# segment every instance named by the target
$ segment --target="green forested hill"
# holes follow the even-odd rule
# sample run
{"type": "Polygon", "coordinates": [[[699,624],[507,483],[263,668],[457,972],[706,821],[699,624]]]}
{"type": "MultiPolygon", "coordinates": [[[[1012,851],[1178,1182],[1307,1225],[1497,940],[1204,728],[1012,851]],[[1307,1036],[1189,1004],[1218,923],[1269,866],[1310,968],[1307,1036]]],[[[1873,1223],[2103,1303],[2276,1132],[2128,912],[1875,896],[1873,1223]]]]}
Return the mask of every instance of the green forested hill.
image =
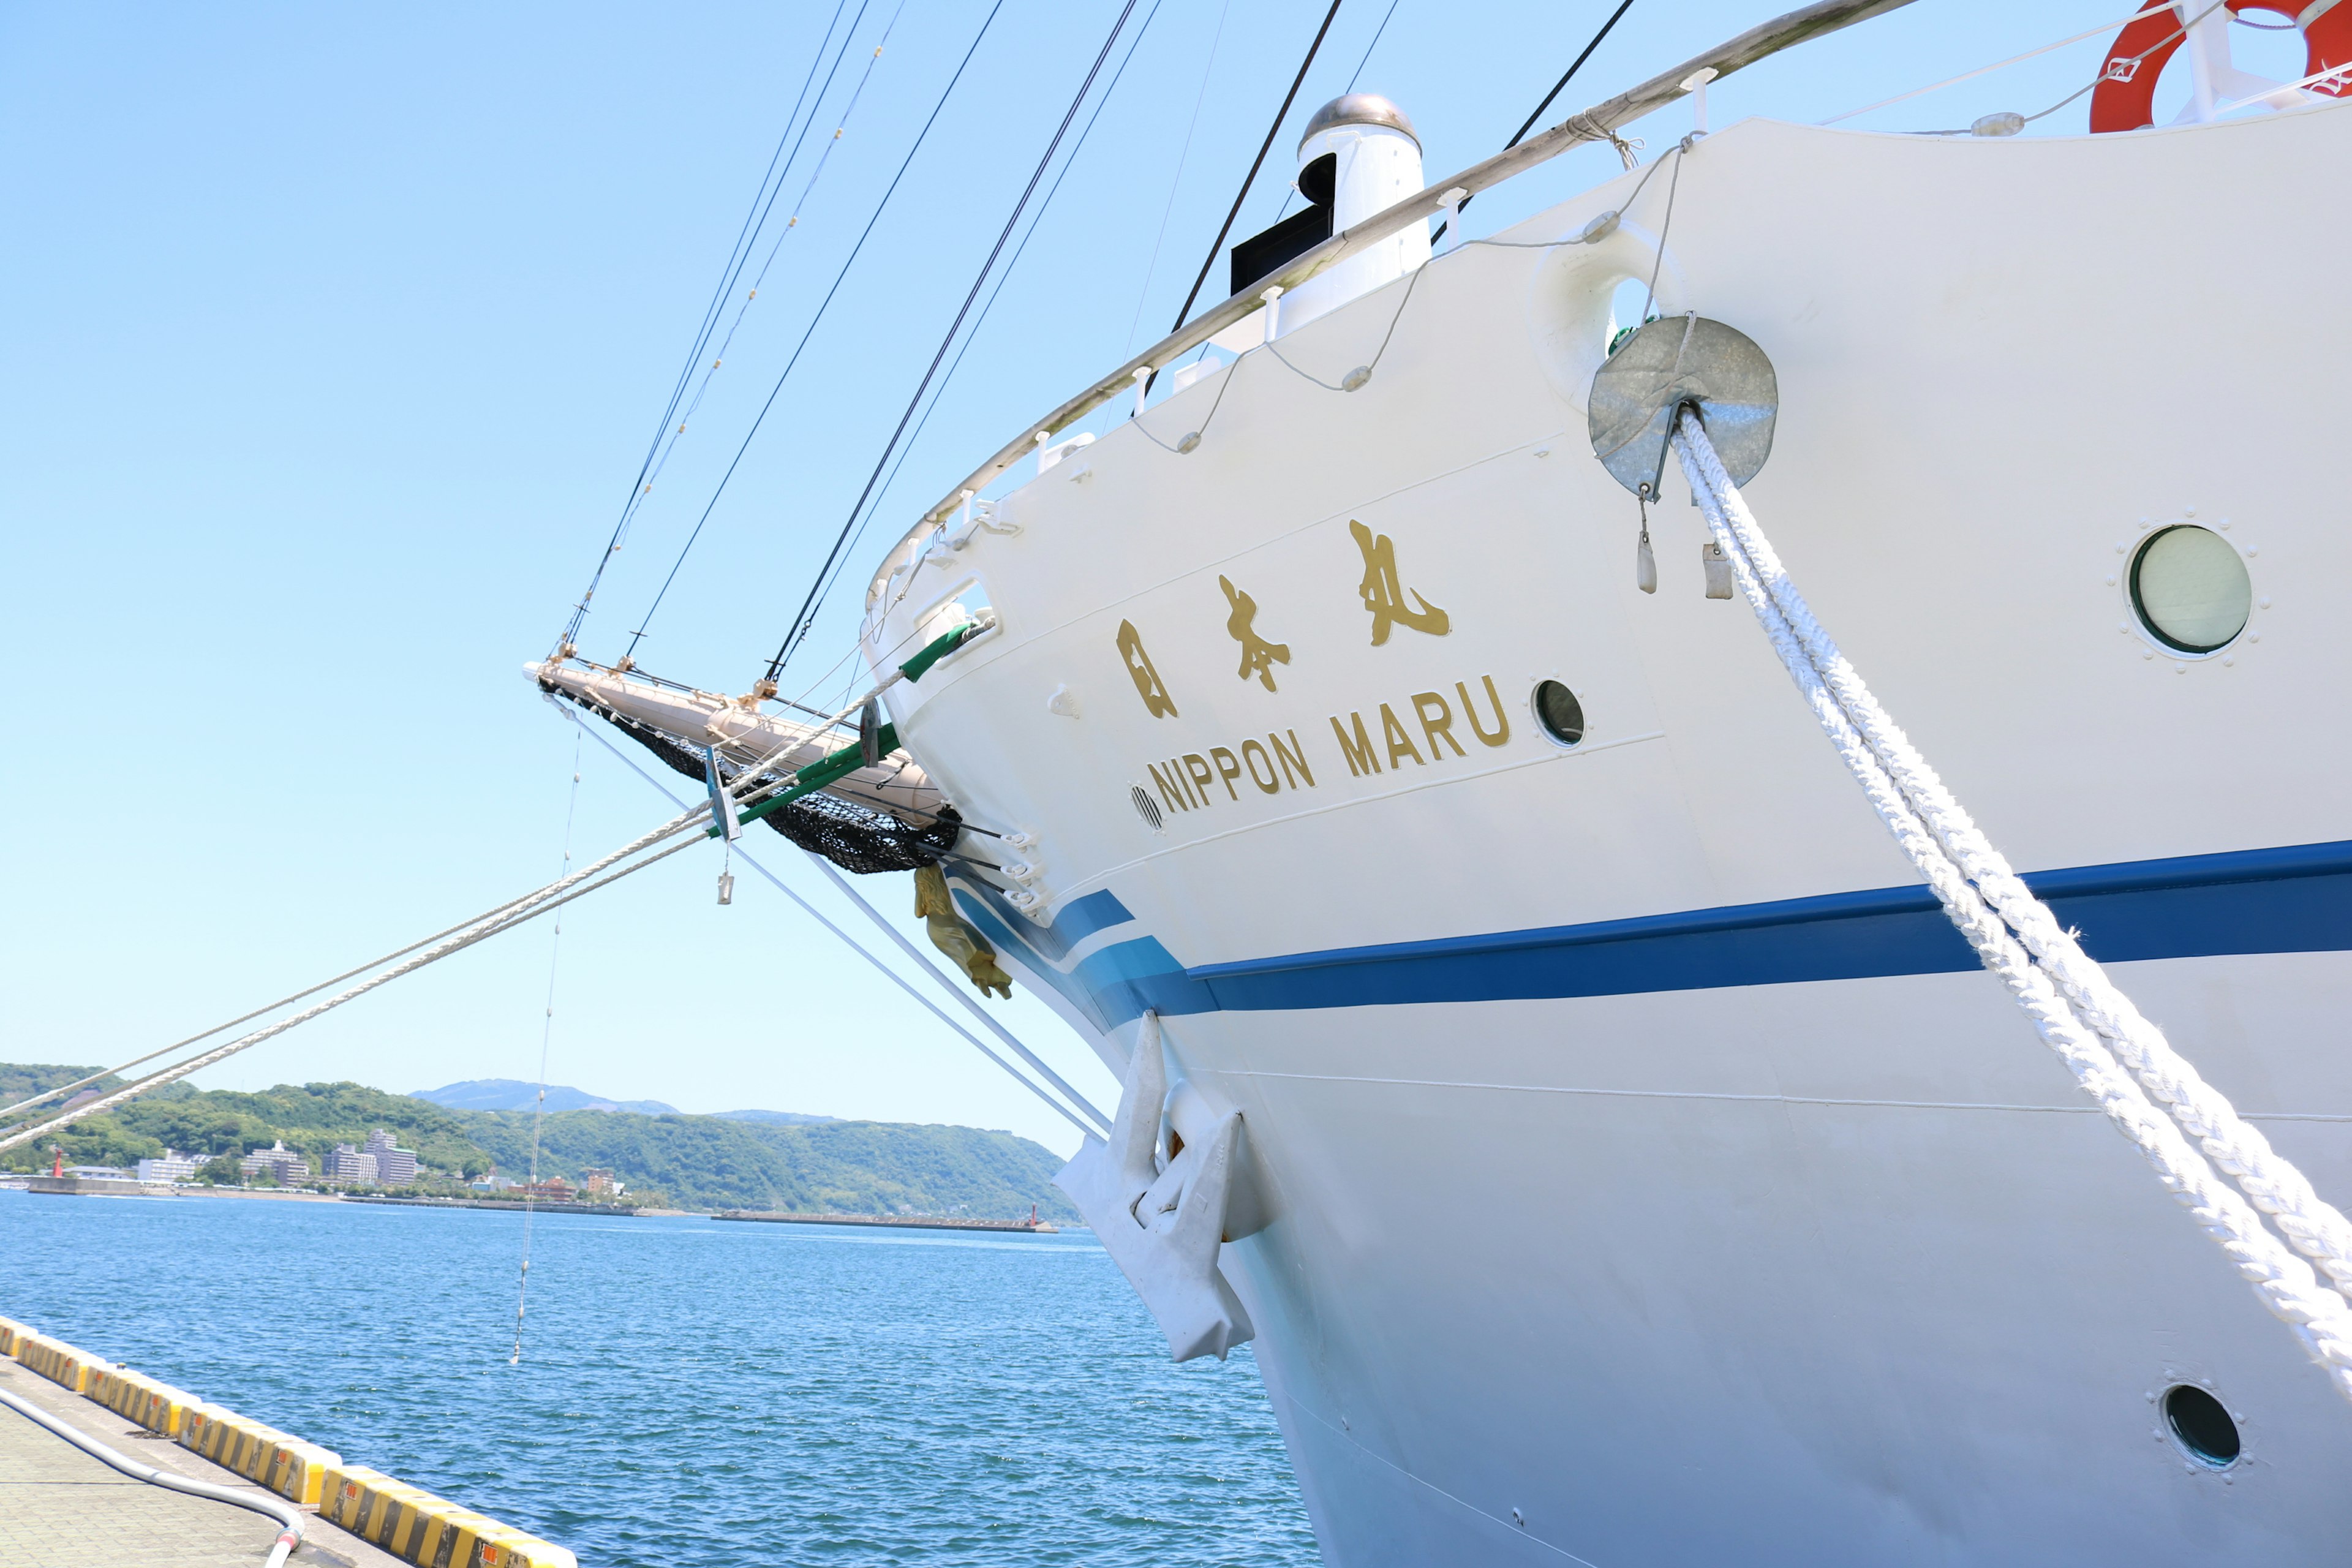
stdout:
{"type": "MultiPolygon", "coordinates": [[[[607,1167],[633,1186],[658,1186],[680,1207],[892,1213],[902,1206],[934,1215],[959,1208],[983,1218],[1024,1216],[1034,1202],[1050,1217],[1076,1217],[1050,1180],[1064,1163],[1048,1150],[1009,1133],[948,1125],[845,1121],[778,1127],[709,1116],[632,1114],[577,1110],[546,1116],[542,1129],[541,1168],[572,1175],[587,1167],[607,1167]]],[[[521,1170],[529,1161],[531,1117],[524,1112],[456,1112],[474,1142],[495,1155],[502,1173],[521,1170]]]]}
{"type": "MultiPolygon", "coordinates": [[[[541,1173],[576,1181],[588,1167],[609,1168],[635,1192],[657,1190],[677,1206],[706,1210],[742,1207],[794,1211],[961,1213],[986,1217],[1024,1216],[1034,1202],[1049,1217],[1073,1220],[1076,1213],[1049,1182],[1063,1163],[1048,1150],[1009,1133],[955,1126],[846,1121],[781,1126],[709,1116],[639,1114],[575,1110],[548,1115],[541,1125],[541,1173]]],[[[69,1163],[126,1165],[171,1147],[208,1155],[236,1154],[281,1140],[320,1167],[336,1142],[360,1143],[374,1127],[388,1128],[432,1170],[467,1179],[490,1171],[520,1180],[530,1166],[530,1113],[451,1111],[420,1100],[343,1082],[283,1085],[261,1092],[167,1090],[76,1125],[57,1137],[69,1163]]],[[[0,1085],[19,1085],[2,1104],[96,1070],[85,1067],[0,1065],[0,1085]]],[[[6,1168],[24,1171],[49,1163],[47,1142],[0,1156],[6,1168]]]]}

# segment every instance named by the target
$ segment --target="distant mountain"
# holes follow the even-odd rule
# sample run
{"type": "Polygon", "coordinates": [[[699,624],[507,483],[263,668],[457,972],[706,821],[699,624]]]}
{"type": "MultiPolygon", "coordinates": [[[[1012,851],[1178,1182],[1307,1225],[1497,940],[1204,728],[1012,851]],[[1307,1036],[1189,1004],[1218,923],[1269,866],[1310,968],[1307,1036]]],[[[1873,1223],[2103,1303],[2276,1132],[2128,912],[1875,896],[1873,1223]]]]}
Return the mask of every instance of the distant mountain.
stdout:
{"type": "Polygon", "coordinates": [[[738,1110],[714,1113],[719,1118],[776,1126],[809,1125],[834,1122],[842,1119],[824,1115],[759,1110],[738,1110]]]}
{"type": "MultiPolygon", "coordinates": [[[[496,1079],[461,1081],[433,1089],[412,1091],[411,1097],[452,1110],[484,1111],[529,1110],[534,1108],[539,1086],[521,1080],[496,1079]]],[[[656,1115],[680,1113],[676,1107],[655,1100],[614,1100],[594,1096],[574,1087],[548,1084],[544,1109],[550,1112],[585,1110],[656,1115]]]]}

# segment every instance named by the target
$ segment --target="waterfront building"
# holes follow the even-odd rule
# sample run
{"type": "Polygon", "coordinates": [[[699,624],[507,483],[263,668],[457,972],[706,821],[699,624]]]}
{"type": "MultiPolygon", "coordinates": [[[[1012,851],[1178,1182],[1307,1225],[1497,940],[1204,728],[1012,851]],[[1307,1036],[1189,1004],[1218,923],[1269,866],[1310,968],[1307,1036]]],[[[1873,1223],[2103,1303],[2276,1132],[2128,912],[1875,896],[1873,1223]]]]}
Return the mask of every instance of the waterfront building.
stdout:
{"type": "Polygon", "coordinates": [[[625,1184],[617,1180],[611,1169],[593,1168],[583,1172],[583,1193],[590,1196],[616,1197],[625,1193],[625,1184]]]}
{"type": "Polygon", "coordinates": [[[203,1154],[184,1152],[168,1148],[161,1158],[142,1158],[137,1163],[137,1179],[145,1182],[174,1182],[190,1180],[205,1159],[203,1154]]]}
{"type": "Polygon", "coordinates": [[[338,1143],[324,1161],[324,1175],[328,1181],[353,1184],[376,1184],[380,1179],[379,1161],[375,1154],[347,1143],[338,1143]]]}
{"type": "Polygon", "coordinates": [[[380,1128],[371,1131],[366,1140],[364,1152],[374,1158],[376,1168],[375,1179],[387,1186],[407,1184],[415,1179],[418,1170],[418,1160],[415,1152],[397,1146],[394,1133],[380,1128]]]}
{"type": "Polygon", "coordinates": [[[513,1189],[517,1194],[530,1199],[543,1202],[574,1202],[580,1191],[559,1176],[551,1176],[545,1181],[533,1184],[519,1184],[513,1189]]]}
{"type": "Polygon", "coordinates": [[[268,1168],[278,1183],[283,1185],[308,1180],[310,1174],[310,1162],[299,1153],[286,1149],[281,1140],[277,1140],[268,1150],[256,1149],[239,1162],[239,1170],[248,1177],[268,1168]]]}
{"type": "Polygon", "coordinates": [[[131,1181],[140,1180],[139,1173],[130,1169],[96,1165],[76,1165],[63,1168],[65,1175],[87,1179],[131,1181]]]}

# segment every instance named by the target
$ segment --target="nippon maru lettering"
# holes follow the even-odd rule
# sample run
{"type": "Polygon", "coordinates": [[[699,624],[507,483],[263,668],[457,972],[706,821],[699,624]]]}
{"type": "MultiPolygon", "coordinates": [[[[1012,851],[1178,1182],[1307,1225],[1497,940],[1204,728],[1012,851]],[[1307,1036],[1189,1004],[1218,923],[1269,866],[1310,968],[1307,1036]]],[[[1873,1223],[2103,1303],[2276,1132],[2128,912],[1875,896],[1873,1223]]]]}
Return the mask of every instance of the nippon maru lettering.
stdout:
{"type": "Polygon", "coordinates": [[[710,781],[866,802],[856,845],[800,843],[856,869],[923,868],[933,929],[982,984],[1003,970],[1040,993],[1123,1084],[1118,1114],[1061,1177],[1182,1359],[1251,1341],[1330,1563],[2045,1563],[2330,1561],[2352,1522],[2352,1056],[2336,1047],[2352,963],[2352,740],[2327,721],[2352,673],[2331,590],[2352,576],[2339,458],[2345,204],[2312,199],[2352,168],[2352,7],[2300,12],[2313,75],[2265,84],[2231,65],[2229,13],[2155,8],[2119,31],[2088,94],[2091,134],[2019,134],[2035,117],[1996,107],[1964,130],[1895,135],[1757,119],[1706,125],[1708,81],[1889,5],[1824,0],[1434,182],[1396,104],[1352,95],[1318,111],[1297,150],[1305,212],[1235,247],[1232,295],[1021,433],[913,524],[872,575],[860,641],[873,691],[853,748],[762,703],[670,688],[562,650],[534,675],[710,781]],[[1625,172],[1496,233],[1463,238],[1465,200],[1583,142],[1612,143],[1625,172]],[[2150,127],[2147,83],[2178,57],[2195,88],[2177,124],[2150,127]],[[1618,129],[1677,101],[1691,114],[1643,160],[1618,129]]]}
{"type": "MultiPolygon", "coordinates": [[[[1480,746],[1502,747],[1511,741],[1511,724],[1491,674],[1475,678],[1492,716],[1481,721],[1469,682],[1455,681],[1452,700],[1442,689],[1414,692],[1399,703],[1377,702],[1370,731],[1361,710],[1328,716],[1330,733],[1350,775],[1360,777],[1412,763],[1420,766],[1470,755],[1454,731],[1458,716],[1480,746]]],[[[1266,795],[1316,787],[1307,747],[1293,728],[1145,764],[1158,800],[1168,813],[1208,808],[1221,784],[1230,801],[1238,802],[1243,783],[1266,795]]],[[[1392,541],[1351,520],[1348,529],[1365,555],[1365,574],[1359,592],[1370,616],[1370,646],[1385,643],[1392,626],[1399,625],[1440,637],[1452,627],[1447,613],[1414,595],[1416,609],[1401,605],[1392,541]]],[[[1242,649],[1239,676],[1256,679],[1269,692],[1278,690],[1273,666],[1292,662],[1289,644],[1270,642],[1255,630],[1257,600],[1221,574],[1217,581],[1231,608],[1225,629],[1242,649]]],[[[1133,621],[1120,622],[1117,648],[1146,710],[1155,717],[1174,718],[1180,714],[1133,621]]]]}

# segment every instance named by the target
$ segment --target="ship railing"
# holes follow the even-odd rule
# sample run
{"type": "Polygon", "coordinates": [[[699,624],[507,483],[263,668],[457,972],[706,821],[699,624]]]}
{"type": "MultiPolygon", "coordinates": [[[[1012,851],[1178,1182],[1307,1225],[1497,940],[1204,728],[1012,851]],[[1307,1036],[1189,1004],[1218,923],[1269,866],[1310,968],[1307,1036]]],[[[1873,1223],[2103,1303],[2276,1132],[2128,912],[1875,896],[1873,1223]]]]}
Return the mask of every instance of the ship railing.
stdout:
{"type": "Polygon", "coordinates": [[[1293,289],[1415,224],[1453,211],[1467,199],[1584,144],[1614,140],[1616,131],[1717,79],[1799,44],[1898,8],[1910,0],[1819,0],[1748,31],[1464,171],[1446,177],[1322,242],[1250,286],[1250,291],[1228,298],[1067,400],[1008,443],[924,513],[885,558],[866,595],[869,611],[879,602],[890,580],[956,510],[1070,425],[1120,395],[1133,395],[1139,384],[1293,289]]]}

